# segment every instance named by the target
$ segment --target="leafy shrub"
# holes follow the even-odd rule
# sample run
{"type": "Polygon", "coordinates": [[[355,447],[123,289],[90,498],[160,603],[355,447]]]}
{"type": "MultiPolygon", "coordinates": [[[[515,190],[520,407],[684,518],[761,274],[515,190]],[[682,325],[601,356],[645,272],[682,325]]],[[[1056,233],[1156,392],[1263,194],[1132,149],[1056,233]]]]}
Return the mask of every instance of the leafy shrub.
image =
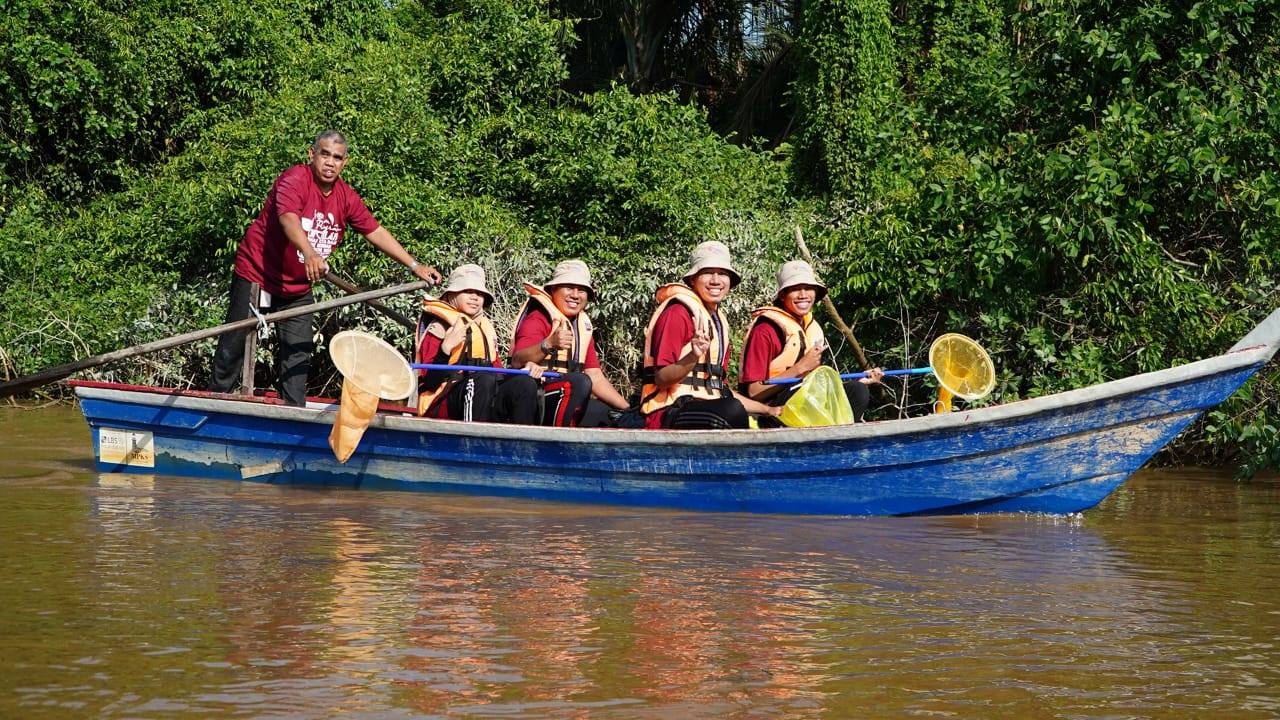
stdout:
{"type": "MultiPolygon", "coordinates": [[[[544,282],[559,259],[581,256],[591,264],[603,294],[592,312],[601,328],[602,352],[623,385],[636,362],[654,288],[682,273],[689,249],[703,238],[723,238],[739,251],[749,283],[735,296],[739,320],[763,296],[774,269],[769,244],[787,237],[785,175],[765,154],[727,144],[708,128],[705,114],[663,96],[633,97],[620,88],[572,100],[560,94],[562,26],[532,5],[477,1],[438,16],[417,5],[390,11],[378,35],[311,44],[296,50],[278,82],[289,90],[258,99],[254,112],[214,123],[150,175],[140,174],[123,191],[102,195],[78,211],[66,211],[32,185],[0,227],[0,275],[30,276],[30,285],[0,288],[0,342],[22,373],[97,352],[220,322],[231,260],[240,238],[280,170],[304,159],[304,149],[318,129],[337,125],[353,140],[345,178],[360,191],[380,221],[416,256],[445,270],[463,261],[486,266],[499,303],[495,316],[506,325],[524,297],[520,281],[544,282]],[[73,345],[46,342],[48,333],[32,333],[49,318],[60,318],[58,333],[78,339],[73,345]],[[76,258],[75,276],[63,272],[62,258],[76,258]]],[[[333,257],[333,266],[367,288],[407,281],[404,270],[359,239],[351,238],[333,257]]],[[[211,342],[171,352],[165,361],[103,371],[111,377],[166,383],[181,373],[203,386],[211,342]]],[[[318,319],[324,330],[364,323],[408,350],[408,332],[364,309],[347,307],[318,319]]],[[[318,367],[313,392],[336,392],[324,367],[318,367]]],[[[416,298],[393,298],[387,303],[412,316],[416,298]]],[[[260,385],[271,382],[269,366],[260,370],[260,385]]]]}
{"type": "MultiPolygon", "coordinates": [[[[827,203],[813,233],[829,258],[837,296],[873,348],[897,346],[904,332],[919,339],[949,330],[969,333],[989,346],[1003,371],[997,400],[1033,396],[1165,367],[1221,352],[1278,303],[1273,279],[1280,264],[1280,218],[1276,211],[1280,54],[1273,40],[1280,29],[1280,12],[1270,5],[1224,0],[1177,8],[1155,3],[1032,4],[1012,14],[991,3],[918,3],[898,23],[899,71],[904,91],[887,112],[908,120],[910,142],[854,142],[855,148],[876,147],[881,155],[852,169],[828,162],[822,194],[827,203]]],[[[1256,449],[1276,442],[1270,428],[1280,412],[1274,393],[1250,404],[1245,394],[1229,402],[1208,428],[1213,446],[1199,458],[1225,458],[1236,442],[1256,449]]],[[[838,83],[810,83],[802,77],[796,91],[819,94],[817,105],[837,117],[824,121],[866,126],[838,83]]],[[[841,66],[867,31],[849,25],[824,41],[834,57],[815,56],[815,67],[841,66]]],[[[1273,389],[1274,371],[1255,385],[1273,389]]]]}

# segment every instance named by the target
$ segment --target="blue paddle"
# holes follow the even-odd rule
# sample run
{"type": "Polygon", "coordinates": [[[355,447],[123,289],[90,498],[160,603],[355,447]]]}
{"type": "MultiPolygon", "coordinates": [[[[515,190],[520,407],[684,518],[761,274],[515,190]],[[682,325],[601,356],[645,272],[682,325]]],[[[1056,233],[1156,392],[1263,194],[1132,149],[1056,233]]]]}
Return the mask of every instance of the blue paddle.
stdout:
{"type": "MultiPolygon", "coordinates": [[[[417,370],[484,372],[512,375],[529,375],[527,370],[515,368],[501,368],[489,366],[481,366],[423,363],[410,363],[411,368],[417,370]]],[[[543,373],[542,377],[551,379],[560,378],[560,373],[548,371],[543,373]]]]}
{"type": "MultiPolygon", "coordinates": [[[[884,371],[883,375],[887,377],[892,376],[933,374],[933,369],[929,367],[922,368],[902,369],[884,371]]],[[[794,384],[800,382],[804,378],[774,378],[763,382],[770,385],[779,385],[794,384]]],[[[868,372],[858,372],[854,373],[847,373],[839,375],[841,380],[856,379],[864,378],[868,376],[868,372]]]]}

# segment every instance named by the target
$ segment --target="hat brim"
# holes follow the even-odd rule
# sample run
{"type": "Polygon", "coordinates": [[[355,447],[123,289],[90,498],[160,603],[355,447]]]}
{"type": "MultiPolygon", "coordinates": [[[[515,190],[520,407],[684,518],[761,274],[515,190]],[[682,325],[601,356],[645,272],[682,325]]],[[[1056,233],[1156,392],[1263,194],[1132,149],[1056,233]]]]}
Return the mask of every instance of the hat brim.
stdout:
{"type": "Polygon", "coordinates": [[[447,301],[449,295],[467,291],[475,292],[482,295],[484,298],[483,308],[487,310],[494,303],[494,296],[486,290],[475,288],[465,288],[447,289],[442,292],[441,299],[447,301]]]}
{"type": "Polygon", "coordinates": [[[690,272],[683,277],[683,282],[687,285],[691,286],[691,279],[700,273],[709,270],[721,270],[730,276],[730,285],[731,289],[740,284],[742,278],[736,271],[730,268],[723,268],[715,266],[706,266],[690,272]]]}
{"type": "Polygon", "coordinates": [[[585,288],[586,289],[590,300],[594,301],[596,299],[597,293],[593,287],[579,283],[571,282],[561,282],[557,283],[548,283],[541,288],[550,295],[555,287],[566,285],[572,285],[585,288]]]}
{"type": "Polygon", "coordinates": [[[827,288],[823,285],[806,282],[796,282],[778,289],[775,294],[774,300],[774,304],[780,306],[782,295],[791,289],[798,287],[811,287],[815,289],[816,295],[814,302],[820,302],[827,296],[828,292],[827,288]]]}

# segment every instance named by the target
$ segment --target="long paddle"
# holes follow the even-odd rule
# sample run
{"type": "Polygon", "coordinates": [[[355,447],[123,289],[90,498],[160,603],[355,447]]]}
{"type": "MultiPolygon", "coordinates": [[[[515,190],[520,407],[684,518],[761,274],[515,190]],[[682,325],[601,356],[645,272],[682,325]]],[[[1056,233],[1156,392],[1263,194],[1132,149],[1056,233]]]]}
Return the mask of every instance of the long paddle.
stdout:
{"type": "MultiPolygon", "coordinates": [[[[191,332],[79,360],[0,384],[0,398],[20,393],[67,377],[76,372],[118,360],[133,357],[256,326],[259,321],[256,317],[191,332]]],[[[425,289],[433,285],[425,281],[416,281],[387,288],[359,293],[264,315],[262,321],[273,322],[398,294],[425,289]]]]}
{"type": "MultiPolygon", "coordinates": [[[[917,375],[933,374],[934,370],[930,367],[922,368],[900,369],[883,371],[884,376],[894,376],[917,375]]],[[[786,378],[776,378],[763,381],[763,384],[772,385],[784,385],[793,384],[801,382],[803,378],[788,377],[786,378]]],[[[839,374],[840,380],[859,379],[867,377],[869,373],[865,372],[839,374]]]]}
{"type": "MultiPolygon", "coordinates": [[[[530,375],[529,371],[519,368],[501,368],[489,366],[460,365],[425,363],[410,363],[410,368],[419,370],[483,372],[512,375],[530,375]]],[[[541,377],[555,379],[560,377],[560,373],[545,371],[541,377]]]]}
{"type": "MultiPolygon", "coordinates": [[[[864,370],[869,370],[871,366],[860,344],[854,335],[852,330],[842,319],[829,295],[825,295],[822,301],[824,306],[841,332],[849,342],[859,364],[864,370]]],[[[804,240],[801,229],[798,225],[793,228],[797,245],[805,261],[814,267],[814,261],[804,240]]]]}

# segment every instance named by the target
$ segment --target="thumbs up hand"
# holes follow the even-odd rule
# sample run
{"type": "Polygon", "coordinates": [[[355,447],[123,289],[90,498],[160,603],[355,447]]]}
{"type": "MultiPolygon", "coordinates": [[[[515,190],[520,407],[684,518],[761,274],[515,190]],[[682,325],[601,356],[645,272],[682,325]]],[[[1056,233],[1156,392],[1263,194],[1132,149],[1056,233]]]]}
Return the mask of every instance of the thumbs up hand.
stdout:
{"type": "Polygon", "coordinates": [[[573,333],[567,322],[557,317],[553,322],[551,332],[545,340],[545,345],[553,352],[564,349],[572,348],[573,344],[573,333]]]}

